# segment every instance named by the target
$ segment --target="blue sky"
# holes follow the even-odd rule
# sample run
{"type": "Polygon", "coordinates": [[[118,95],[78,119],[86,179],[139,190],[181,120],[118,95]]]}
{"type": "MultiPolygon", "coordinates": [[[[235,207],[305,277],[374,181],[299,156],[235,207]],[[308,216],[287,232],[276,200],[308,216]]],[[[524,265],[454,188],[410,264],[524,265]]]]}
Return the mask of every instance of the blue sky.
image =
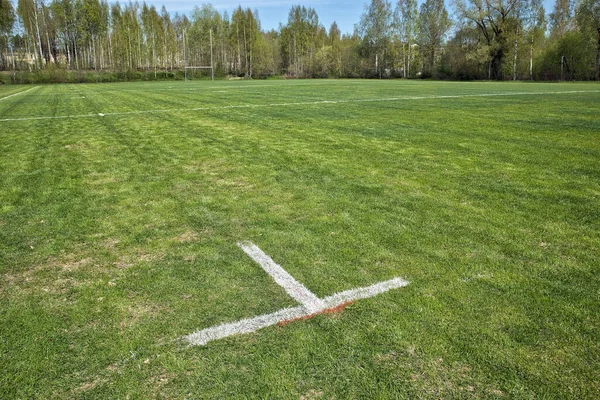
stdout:
{"type": "MultiPolygon", "coordinates": [[[[318,13],[320,22],[327,30],[335,20],[343,33],[352,33],[354,29],[354,24],[358,23],[365,5],[369,0],[266,0],[216,0],[212,1],[194,0],[145,0],[147,4],[153,4],[159,9],[164,5],[170,13],[189,14],[195,5],[200,5],[207,2],[212,4],[219,12],[227,11],[231,15],[232,11],[240,5],[244,8],[249,8],[258,10],[263,30],[277,29],[280,23],[286,24],[290,6],[299,4],[308,7],[314,8],[318,13]]],[[[555,0],[543,0],[547,13],[551,12],[555,0]]],[[[448,10],[452,15],[453,11],[450,5],[451,0],[446,1],[448,10]]],[[[420,5],[422,0],[417,0],[420,5]]],[[[121,4],[127,1],[121,0],[121,4]]],[[[396,1],[391,1],[395,5],[396,1]]]]}
{"type": "Polygon", "coordinates": [[[278,28],[280,22],[285,24],[291,6],[299,4],[308,7],[314,8],[318,13],[320,22],[328,29],[335,20],[343,33],[352,33],[354,25],[359,21],[363,8],[364,2],[360,0],[356,1],[330,0],[317,1],[313,0],[217,0],[213,1],[191,0],[145,0],[147,4],[154,4],[159,10],[163,4],[170,13],[189,14],[195,5],[200,5],[206,2],[210,3],[220,12],[226,11],[231,15],[232,11],[240,5],[244,8],[258,9],[263,29],[268,30],[278,28]]]}

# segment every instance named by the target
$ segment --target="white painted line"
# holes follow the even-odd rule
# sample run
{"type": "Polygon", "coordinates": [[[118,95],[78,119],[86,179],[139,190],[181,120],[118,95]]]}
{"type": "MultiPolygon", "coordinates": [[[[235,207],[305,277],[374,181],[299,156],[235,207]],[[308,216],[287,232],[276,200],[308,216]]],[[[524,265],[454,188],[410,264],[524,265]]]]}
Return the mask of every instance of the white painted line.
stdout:
{"type": "Polygon", "coordinates": [[[297,281],[258,247],[250,242],[242,242],[237,245],[255,261],[281,286],[285,289],[288,294],[302,304],[296,307],[283,309],[272,313],[207,328],[195,332],[182,338],[191,345],[204,345],[211,341],[234,335],[251,333],[263,328],[287,321],[291,321],[318,314],[356,300],[372,297],[390,290],[406,286],[410,283],[400,278],[396,278],[366,287],[353,289],[335,294],[324,299],[320,299],[297,281]]]}
{"type": "Polygon", "coordinates": [[[386,292],[390,290],[407,286],[409,282],[400,278],[396,278],[386,281],[377,283],[371,286],[353,289],[335,294],[322,300],[326,303],[326,308],[332,308],[345,303],[351,301],[373,297],[379,294],[386,292]]]}
{"type": "Polygon", "coordinates": [[[0,98],[0,101],[2,101],[9,98],[26,93],[39,87],[40,86],[36,86],[34,87],[24,91],[18,92],[2,98],[0,98]]]}
{"type": "Polygon", "coordinates": [[[251,333],[263,328],[275,325],[284,322],[299,319],[320,313],[329,309],[335,308],[349,302],[370,297],[383,293],[392,289],[403,287],[410,283],[400,278],[395,278],[391,280],[378,283],[368,287],[353,289],[335,294],[324,299],[324,306],[317,310],[310,312],[302,306],[283,309],[276,312],[221,325],[216,326],[204,329],[181,338],[191,346],[200,345],[204,345],[211,341],[235,335],[251,333]]]}
{"type": "MultiPolygon", "coordinates": [[[[332,104],[332,105],[354,103],[385,102],[392,102],[412,100],[425,100],[448,99],[466,98],[489,97],[522,96],[552,95],[567,94],[600,93],[600,90],[581,90],[577,91],[557,91],[535,92],[512,92],[477,94],[451,95],[413,96],[384,98],[362,99],[321,100],[317,101],[281,103],[253,104],[244,104],[216,107],[218,106],[174,109],[156,109],[133,111],[104,113],[105,116],[121,116],[160,113],[185,112],[204,111],[214,111],[236,109],[245,109],[264,108],[321,105],[332,104]]],[[[0,119],[0,122],[31,121],[34,120],[67,119],[98,117],[98,114],[79,114],[75,115],[51,116],[40,116],[0,119]]]]}
{"type": "Polygon", "coordinates": [[[307,311],[301,306],[285,309],[269,314],[262,315],[257,317],[240,320],[236,322],[216,326],[201,330],[184,337],[183,339],[187,341],[190,345],[204,345],[211,341],[239,334],[244,334],[251,333],[263,328],[274,325],[283,321],[295,319],[307,315],[307,311]]]}
{"type": "Polygon", "coordinates": [[[241,249],[264,269],[289,295],[300,303],[311,313],[323,308],[326,304],[303,285],[297,281],[287,272],[259,248],[251,242],[237,243],[241,249]]]}

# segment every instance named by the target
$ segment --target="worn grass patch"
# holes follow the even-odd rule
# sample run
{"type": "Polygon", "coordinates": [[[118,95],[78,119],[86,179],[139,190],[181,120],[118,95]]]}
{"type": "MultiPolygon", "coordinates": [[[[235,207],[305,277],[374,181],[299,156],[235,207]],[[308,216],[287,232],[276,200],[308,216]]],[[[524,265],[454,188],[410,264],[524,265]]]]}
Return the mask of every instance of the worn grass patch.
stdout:
{"type": "Polygon", "coordinates": [[[0,98],[23,91],[0,102],[0,398],[6,398],[443,398],[597,398],[600,390],[600,260],[600,86],[593,84],[463,83],[396,81],[323,80],[266,82],[179,82],[49,86],[0,88],[0,98]],[[408,287],[348,305],[343,312],[328,314],[210,343],[204,347],[186,347],[177,339],[196,330],[296,305],[236,244],[251,240],[319,297],[400,276],[412,282],[408,287]]]}

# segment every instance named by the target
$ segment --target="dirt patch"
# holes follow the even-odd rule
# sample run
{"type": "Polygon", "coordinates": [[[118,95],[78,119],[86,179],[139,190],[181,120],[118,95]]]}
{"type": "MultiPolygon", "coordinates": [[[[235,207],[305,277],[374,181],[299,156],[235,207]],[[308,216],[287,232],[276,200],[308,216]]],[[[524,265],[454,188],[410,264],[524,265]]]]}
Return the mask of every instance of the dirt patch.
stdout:
{"type": "Polygon", "coordinates": [[[240,173],[225,162],[216,162],[204,161],[184,166],[183,169],[189,173],[196,173],[218,186],[241,188],[251,188],[255,186],[247,177],[240,174],[240,173]]]}
{"type": "Polygon", "coordinates": [[[193,231],[189,230],[174,238],[174,241],[181,243],[188,243],[197,240],[198,234],[193,231]]]}
{"type": "Polygon", "coordinates": [[[91,258],[86,258],[81,260],[72,262],[67,262],[60,264],[60,268],[61,268],[63,272],[70,272],[78,270],[82,267],[89,265],[93,262],[91,258]]]}
{"type": "Polygon", "coordinates": [[[302,400],[311,400],[322,399],[324,395],[323,391],[314,389],[310,389],[306,394],[301,395],[299,399],[302,400]]]}
{"type": "Polygon", "coordinates": [[[135,254],[121,255],[118,260],[113,263],[117,268],[121,269],[125,269],[130,267],[138,263],[143,262],[151,262],[156,261],[162,259],[165,255],[154,253],[152,254],[144,253],[139,248],[135,254]]]}
{"type": "Polygon", "coordinates": [[[19,291],[26,293],[43,292],[51,294],[55,294],[64,293],[73,287],[82,284],[67,275],[71,273],[92,265],[92,258],[77,259],[75,256],[67,256],[61,259],[53,257],[49,258],[46,262],[32,266],[20,272],[4,274],[3,280],[6,284],[1,286],[4,291],[19,291]],[[51,272],[57,275],[51,280],[44,278],[44,272],[51,272]]]}
{"type": "Polygon", "coordinates": [[[107,382],[107,380],[103,378],[97,378],[97,379],[87,382],[76,388],[72,391],[76,394],[80,394],[92,390],[98,386],[107,382]]]}
{"type": "Polygon", "coordinates": [[[87,147],[87,145],[83,143],[72,143],[74,144],[70,144],[63,146],[68,150],[74,150],[83,149],[87,147]]]}
{"type": "Polygon", "coordinates": [[[119,324],[120,329],[125,329],[136,325],[146,320],[159,318],[160,314],[164,314],[168,310],[167,307],[155,304],[133,304],[128,306],[124,317],[119,324]]]}
{"type": "Polygon", "coordinates": [[[336,314],[340,313],[344,311],[346,307],[355,302],[356,301],[349,301],[339,305],[335,307],[330,308],[308,315],[293,319],[279,322],[277,325],[280,326],[285,326],[289,324],[297,321],[306,320],[312,318],[317,315],[330,314],[336,314]]]}
{"type": "Polygon", "coordinates": [[[102,243],[102,247],[106,248],[107,249],[114,249],[119,242],[120,244],[120,240],[113,238],[106,238],[102,243]]]}

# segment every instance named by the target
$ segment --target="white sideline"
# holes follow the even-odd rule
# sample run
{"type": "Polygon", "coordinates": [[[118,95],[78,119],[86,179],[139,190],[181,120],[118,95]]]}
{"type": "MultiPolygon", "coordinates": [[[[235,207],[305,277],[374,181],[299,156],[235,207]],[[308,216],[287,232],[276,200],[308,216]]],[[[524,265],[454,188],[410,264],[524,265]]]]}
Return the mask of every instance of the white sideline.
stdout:
{"type": "MultiPolygon", "coordinates": [[[[332,100],[324,100],[305,102],[277,103],[259,104],[245,104],[215,107],[204,107],[173,109],[158,109],[105,113],[104,116],[121,116],[145,114],[160,113],[184,112],[238,109],[266,108],[277,107],[304,106],[316,105],[358,103],[379,102],[390,102],[412,100],[425,100],[448,99],[465,98],[488,97],[518,96],[539,95],[573,94],[592,93],[600,93],[600,90],[582,90],[578,91],[557,91],[535,92],[511,92],[479,94],[449,95],[415,96],[397,97],[366,99],[332,100]]],[[[0,122],[26,121],[56,119],[69,119],[98,117],[100,113],[89,113],[87,114],[66,115],[58,116],[43,116],[0,119],[0,122]]]]}
{"type": "Polygon", "coordinates": [[[39,87],[40,86],[35,86],[35,87],[28,89],[24,91],[18,92],[2,98],[0,98],[0,101],[2,101],[6,99],[10,98],[14,96],[26,93],[39,87]]]}
{"type": "Polygon", "coordinates": [[[251,242],[238,243],[239,247],[263,268],[279,284],[295,299],[303,305],[283,309],[275,312],[203,329],[181,338],[191,346],[204,345],[211,341],[234,335],[250,333],[269,326],[284,322],[302,318],[321,313],[329,309],[335,308],[349,302],[361,299],[369,298],[393,289],[406,286],[410,283],[400,278],[396,278],[369,286],[345,291],[320,299],[298,282],[259,248],[251,242]]]}
{"type": "Polygon", "coordinates": [[[251,242],[244,242],[237,245],[251,258],[257,263],[293,298],[305,307],[309,312],[315,312],[325,306],[325,303],[303,285],[297,281],[279,265],[275,263],[272,259],[259,248],[251,242]]]}

